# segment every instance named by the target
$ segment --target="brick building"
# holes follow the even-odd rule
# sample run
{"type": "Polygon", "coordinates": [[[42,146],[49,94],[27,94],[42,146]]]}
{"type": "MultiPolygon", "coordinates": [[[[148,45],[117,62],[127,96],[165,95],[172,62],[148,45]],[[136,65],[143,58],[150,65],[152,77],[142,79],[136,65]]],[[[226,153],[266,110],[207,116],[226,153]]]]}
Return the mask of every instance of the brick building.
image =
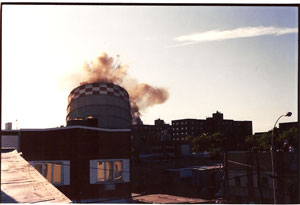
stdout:
{"type": "Polygon", "coordinates": [[[143,155],[153,155],[166,153],[176,155],[186,154],[190,152],[189,143],[186,138],[188,136],[195,137],[204,134],[213,134],[217,132],[224,134],[227,139],[227,143],[225,145],[227,150],[242,150],[246,147],[244,143],[245,138],[249,135],[252,135],[252,121],[236,121],[228,119],[223,119],[223,114],[218,111],[211,116],[205,119],[186,119],[172,120],[171,125],[164,123],[164,121],[160,119],[156,120],[154,125],[146,125],[140,124],[132,126],[132,144],[134,156],[143,155]]]}
{"type": "Polygon", "coordinates": [[[165,153],[174,153],[174,148],[175,150],[173,143],[171,143],[171,126],[160,119],[156,119],[154,125],[145,125],[141,124],[135,125],[132,126],[132,149],[133,155],[137,156],[138,155],[144,156],[151,155],[157,155],[165,153]]]}
{"type": "Polygon", "coordinates": [[[182,119],[178,120],[173,120],[172,123],[172,139],[173,141],[186,142],[186,136],[191,136],[193,137],[198,136],[204,133],[205,131],[205,120],[193,119],[182,119]]]}
{"type": "Polygon", "coordinates": [[[66,127],[45,129],[22,129],[18,131],[2,131],[2,143],[16,148],[20,152],[22,152],[22,156],[59,190],[74,202],[81,202],[85,203],[92,202],[105,202],[118,200],[114,202],[129,202],[125,200],[132,198],[131,197],[130,164],[130,129],[109,129],[80,126],[79,125],[66,127]]]}
{"type": "Polygon", "coordinates": [[[190,136],[192,137],[199,136],[205,133],[207,134],[211,134],[219,132],[225,135],[227,139],[228,144],[226,145],[228,150],[234,150],[238,149],[242,150],[245,148],[244,141],[245,137],[252,134],[252,121],[236,121],[228,119],[223,119],[223,114],[217,111],[215,114],[214,112],[212,116],[205,119],[207,120],[195,119],[190,119],[172,120],[172,141],[178,141],[183,144],[186,143],[186,136],[190,136]]]}

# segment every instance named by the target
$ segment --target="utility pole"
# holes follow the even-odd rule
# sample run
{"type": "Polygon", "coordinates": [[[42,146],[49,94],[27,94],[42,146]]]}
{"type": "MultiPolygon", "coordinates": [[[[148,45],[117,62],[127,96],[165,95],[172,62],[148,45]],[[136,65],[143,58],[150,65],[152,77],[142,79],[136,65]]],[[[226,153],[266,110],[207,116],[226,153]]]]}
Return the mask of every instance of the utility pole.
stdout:
{"type": "Polygon", "coordinates": [[[277,122],[278,122],[281,117],[290,117],[292,114],[292,112],[287,112],[286,114],[282,115],[277,119],[275,123],[272,131],[271,142],[271,157],[272,173],[273,190],[273,193],[274,203],[275,205],[277,201],[276,198],[276,192],[275,177],[274,158],[273,154],[274,156],[274,142],[273,144],[274,138],[274,131],[276,127],[277,122]]]}
{"type": "Polygon", "coordinates": [[[260,203],[263,203],[263,195],[261,187],[261,183],[260,172],[259,160],[257,151],[255,150],[254,154],[255,153],[256,164],[257,172],[257,184],[260,196],[260,203]]]}
{"type": "Polygon", "coordinates": [[[247,167],[247,177],[248,185],[247,183],[248,194],[248,198],[249,202],[253,202],[254,197],[253,182],[253,165],[252,152],[248,152],[250,153],[247,153],[247,158],[246,158],[248,163],[250,164],[250,167],[247,167]]]}
{"type": "Polygon", "coordinates": [[[230,199],[229,188],[228,173],[228,166],[227,157],[228,159],[227,153],[228,152],[224,151],[224,163],[223,170],[224,168],[223,181],[223,198],[227,199],[228,200],[230,199]]]}

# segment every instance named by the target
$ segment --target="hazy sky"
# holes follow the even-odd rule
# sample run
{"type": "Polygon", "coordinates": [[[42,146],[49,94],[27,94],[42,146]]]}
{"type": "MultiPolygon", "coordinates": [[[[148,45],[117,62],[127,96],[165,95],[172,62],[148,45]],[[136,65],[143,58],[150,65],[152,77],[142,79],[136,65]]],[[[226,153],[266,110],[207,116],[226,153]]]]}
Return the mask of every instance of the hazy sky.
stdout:
{"type": "Polygon", "coordinates": [[[144,124],[152,124],[155,119],[160,118],[169,123],[173,120],[185,118],[205,119],[218,110],[223,113],[225,119],[244,120],[252,120],[254,132],[271,130],[278,116],[289,111],[293,112],[292,117],[283,119],[279,122],[297,121],[298,45],[298,12],[296,7],[245,7],[165,6],[73,6],[3,5],[2,33],[2,129],[5,122],[14,122],[13,129],[17,118],[19,128],[45,128],[65,125],[68,94],[74,87],[71,80],[72,75],[80,70],[84,62],[92,60],[102,52],[106,52],[112,56],[120,55],[120,62],[129,65],[129,74],[140,82],[166,88],[169,92],[169,98],[165,103],[151,107],[141,113],[144,124]]]}

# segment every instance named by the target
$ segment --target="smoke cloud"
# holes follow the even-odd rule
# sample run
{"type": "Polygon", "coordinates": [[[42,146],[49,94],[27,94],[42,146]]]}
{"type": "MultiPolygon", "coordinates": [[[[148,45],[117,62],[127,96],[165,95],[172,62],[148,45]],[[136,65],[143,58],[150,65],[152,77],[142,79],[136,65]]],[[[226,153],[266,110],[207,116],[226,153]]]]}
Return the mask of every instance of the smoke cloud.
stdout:
{"type": "Polygon", "coordinates": [[[74,78],[80,81],[79,83],[83,83],[104,82],[113,83],[125,88],[128,92],[130,97],[131,112],[133,120],[132,123],[134,124],[138,123],[142,123],[140,116],[140,112],[147,108],[155,105],[164,103],[168,98],[168,92],[165,88],[154,87],[148,84],[144,83],[140,83],[135,79],[128,76],[128,65],[121,65],[119,61],[119,55],[117,55],[115,60],[112,56],[111,58],[107,53],[103,53],[94,60],[89,62],[86,62],[83,67],[83,72],[79,78],[74,78]]]}

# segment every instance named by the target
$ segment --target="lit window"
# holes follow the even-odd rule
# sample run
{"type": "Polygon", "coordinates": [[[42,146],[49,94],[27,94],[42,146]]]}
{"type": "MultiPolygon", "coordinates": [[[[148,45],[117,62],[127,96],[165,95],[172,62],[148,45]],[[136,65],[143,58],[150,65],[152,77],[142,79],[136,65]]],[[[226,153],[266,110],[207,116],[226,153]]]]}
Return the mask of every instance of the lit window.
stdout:
{"type": "Polygon", "coordinates": [[[98,161],[97,170],[97,182],[105,182],[114,181],[118,181],[122,180],[122,161],[98,161]]]}
{"type": "Polygon", "coordinates": [[[54,164],[52,165],[53,167],[53,179],[52,179],[54,184],[58,184],[62,183],[62,165],[60,164],[54,164]]]}
{"type": "Polygon", "coordinates": [[[38,171],[50,182],[53,184],[57,185],[62,184],[62,165],[61,163],[47,162],[39,163],[41,162],[37,163],[35,163],[34,166],[36,169],[38,171]]]}

